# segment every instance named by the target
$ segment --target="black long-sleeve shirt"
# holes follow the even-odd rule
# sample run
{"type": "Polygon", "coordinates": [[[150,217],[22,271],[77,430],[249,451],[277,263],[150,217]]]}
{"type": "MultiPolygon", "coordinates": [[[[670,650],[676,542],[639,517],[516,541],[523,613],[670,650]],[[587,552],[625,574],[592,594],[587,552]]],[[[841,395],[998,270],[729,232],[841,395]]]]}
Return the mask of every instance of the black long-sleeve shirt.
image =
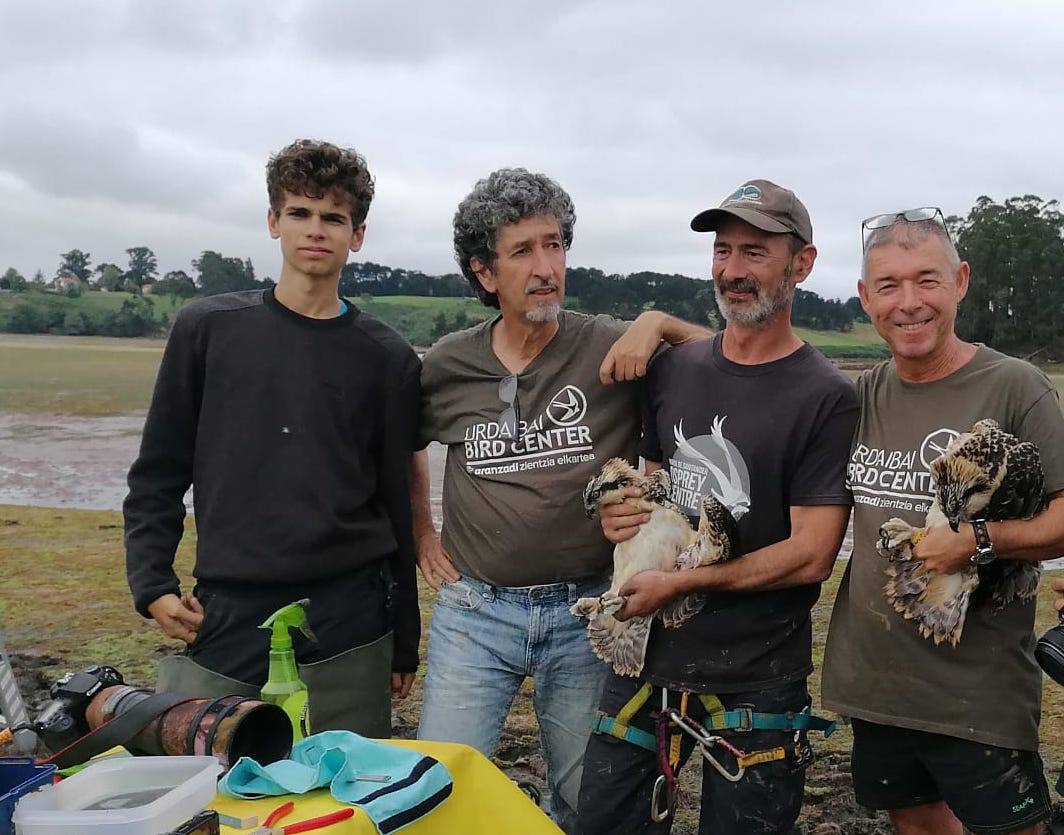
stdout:
{"type": "Polygon", "coordinates": [[[127,574],[137,611],[147,617],[147,606],[161,595],[180,592],[172,561],[183,530],[185,492],[192,483],[198,538],[194,575],[201,580],[278,584],[338,577],[374,561],[389,559],[395,585],[395,670],[416,670],[420,626],[408,487],[409,458],[416,442],[420,363],[410,346],[390,328],[351,305],[344,316],[322,320],[304,317],[282,306],[268,289],[219,295],[188,304],[177,316],[161,364],[138,456],[129,473],[129,493],[124,503],[127,574]]]}

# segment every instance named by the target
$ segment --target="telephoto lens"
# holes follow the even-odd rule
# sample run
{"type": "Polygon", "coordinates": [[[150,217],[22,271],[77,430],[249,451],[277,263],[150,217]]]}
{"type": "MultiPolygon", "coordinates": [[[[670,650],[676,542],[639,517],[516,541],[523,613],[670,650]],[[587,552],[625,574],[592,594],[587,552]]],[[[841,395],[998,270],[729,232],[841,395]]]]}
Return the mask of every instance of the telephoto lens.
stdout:
{"type": "Polygon", "coordinates": [[[1049,630],[1037,641],[1035,649],[1035,657],[1042,670],[1057,684],[1064,685],[1064,612],[1062,612],[1060,622],[1049,630]]]}

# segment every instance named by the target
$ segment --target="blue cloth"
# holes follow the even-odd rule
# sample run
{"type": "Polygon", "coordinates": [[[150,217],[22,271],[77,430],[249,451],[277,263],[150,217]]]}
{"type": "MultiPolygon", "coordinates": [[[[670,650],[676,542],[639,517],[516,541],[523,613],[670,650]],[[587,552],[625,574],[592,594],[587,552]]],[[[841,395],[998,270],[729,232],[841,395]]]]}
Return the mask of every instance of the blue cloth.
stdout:
{"type": "Polygon", "coordinates": [[[448,797],[453,787],[451,776],[443,764],[419,752],[371,740],[348,731],[326,731],[304,738],[293,747],[290,759],[263,766],[250,758],[242,757],[219,782],[219,791],[229,796],[245,799],[288,794],[302,794],[327,785],[333,797],[341,802],[362,808],[382,835],[397,831],[428,813],[448,797]],[[390,778],[387,782],[358,780],[360,775],[384,775],[390,778]]]}
{"type": "Polygon", "coordinates": [[[343,317],[342,316],[346,314],[349,308],[345,301],[341,298],[339,301],[340,309],[339,316],[343,317]]]}
{"type": "Polygon", "coordinates": [[[518,688],[528,675],[534,682],[534,706],[544,745],[553,819],[564,831],[573,831],[584,755],[608,667],[592,653],[586,630],[586,622],[573,616],[568,609],[579,597],[597,597],[609,586],[606,578],[524,587],[494,587],[468,575],[440,587],[429,626],[429,650],[418,735],[419,739],[463,743],[491,756],[518,688]]]}

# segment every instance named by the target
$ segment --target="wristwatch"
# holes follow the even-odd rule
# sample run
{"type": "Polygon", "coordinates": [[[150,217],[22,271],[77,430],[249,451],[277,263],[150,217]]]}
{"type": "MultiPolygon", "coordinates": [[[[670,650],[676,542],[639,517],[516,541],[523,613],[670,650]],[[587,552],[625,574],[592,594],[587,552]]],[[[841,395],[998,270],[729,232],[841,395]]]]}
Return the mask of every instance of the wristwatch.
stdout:
{"type": "Polygon", "coordinates": [[[970,522],[973,528],[976,544],[975,553],[971,555],[970,560],[973,565],[985,565],[995,560],[997,555],[986,526],[986,519],[975,519],[970,522]]]}

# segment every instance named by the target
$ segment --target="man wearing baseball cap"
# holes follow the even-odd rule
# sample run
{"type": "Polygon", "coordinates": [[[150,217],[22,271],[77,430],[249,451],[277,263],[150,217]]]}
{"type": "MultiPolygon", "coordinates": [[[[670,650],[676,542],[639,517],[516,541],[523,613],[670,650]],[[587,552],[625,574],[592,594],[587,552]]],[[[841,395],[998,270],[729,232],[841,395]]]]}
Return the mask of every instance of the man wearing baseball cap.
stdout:
{"type": "MultiPolygon", "coordinates": [[[[692,220],[692,230],[715,233],[712,252],[713,288],[727,327],[715,337],[664,351],[649,367],[644,405],[642,453],[648,473],[667,466],[672,481],[672,500],[696,523],[703,498],[712,495],[727,506],[738,525],[734,559],[685,571],[639,573],[620,591],[627,599],[619,618],[655,613],[671,599],[692,594],[704,595],[702,611],[676,629],[654,621],[640,678],[610,675],[605,685],[598,719],[586,752],[579,808],[581,833],[665,833],[670,829],[674,775],[693,752],[710,757],[703,765],[700,832],[727,835],[790,832],[802,806],[804,771],[812,756],[805,732],[830,729],[829,723],[810,714],[806,680],[811,671],[811,609],[833,567],[851,509],[844,471],[858,411],[853,384],[793,331],[789,318],[796,286],[810,274],[816,255],[808,212],[792,192],[766,180],[750,180],[692,220]],[[691,723],[685,732],[674,721],[659,719],[668,707],[691,723]],[[723,741],[697,749],[692,728],[723,741]]],[[[603,509],[602,530],[614,544],[632,538],[649,516],[623,502],[603,509]]]]}

